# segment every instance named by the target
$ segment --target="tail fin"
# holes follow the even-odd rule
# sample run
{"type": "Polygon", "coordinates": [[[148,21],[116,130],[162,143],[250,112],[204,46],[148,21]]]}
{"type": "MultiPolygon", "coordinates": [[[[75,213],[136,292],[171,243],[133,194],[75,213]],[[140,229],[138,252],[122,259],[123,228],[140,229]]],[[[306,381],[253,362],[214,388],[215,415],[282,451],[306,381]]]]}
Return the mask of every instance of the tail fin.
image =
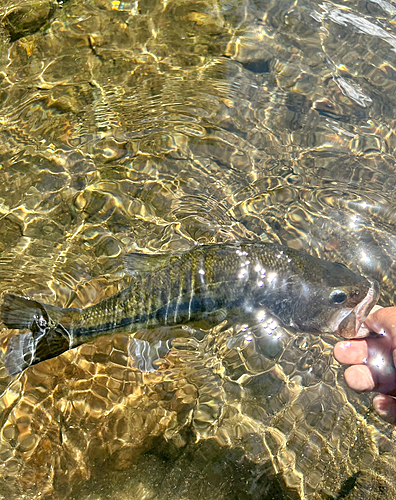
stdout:
{"type": "Polygon", "coordinates": [[[60,319],[63,314],[63,309],[55,306],[44,304],[26,297],[23,297],[11,294],[6,294],[3,299],[3,303],[1,307],[1,320],[8,328],[19,329],[31,328],[36,323],[45,320],[48,324],[51,320],[55,321],[60,319]]]}
{"type": "Polygon", "coordinates": [[[38,336],[32,332],[13,336],[8,342],[7,349],[5,356],[5,367],[9,375],[15,375],[21,372],[26,368],[32,365],[57,356],[70,349],[69,333],[60,324],[55,327],[43,332],[38,336]]]}
{"type": "Polygon", "coordinates": [[[32,299],[6,294],[1,309],[1,318],[6,327],[18,329],[30,329],[31,332],[14,336],[8,342],[5,358],[5,366],[8,373],[13,376],[28,367],[41,361],[55,357],[68,350],[72,347],[72,338],[68,331],[59,323],[53,321],[61,318],[63,309],[54,306],[44,305],[32,299]]]}

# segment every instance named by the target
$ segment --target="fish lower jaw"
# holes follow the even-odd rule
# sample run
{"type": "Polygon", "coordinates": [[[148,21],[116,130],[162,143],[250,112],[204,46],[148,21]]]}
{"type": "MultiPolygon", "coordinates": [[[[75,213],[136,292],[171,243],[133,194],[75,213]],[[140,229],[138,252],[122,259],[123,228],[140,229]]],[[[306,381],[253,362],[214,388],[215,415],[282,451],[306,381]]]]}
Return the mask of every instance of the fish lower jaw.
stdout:
{"type": "Polygon", "coordinates": [[[370,281],[371,285],[364,299],[352,309],[345,309],[340,311],[334,315],[333,324],[335,325],[338,320],[338,324],[334,331],[340,336],[347,339],[354,339],[367,337],[370,333],[367,327],[363,324],[368,315],[378,300],[380,292],[378,281],[372,280],[374,281],[370,281]]]}
{"type": "Polygon", "coordinates": [[[347,309],[343,309],[336,312],[332,317],[329,323],[329,332],[334,333],[341,335],[339,331],[339,328],[342,323],[346,320],[353,311],[352,307],[347,309]]]}

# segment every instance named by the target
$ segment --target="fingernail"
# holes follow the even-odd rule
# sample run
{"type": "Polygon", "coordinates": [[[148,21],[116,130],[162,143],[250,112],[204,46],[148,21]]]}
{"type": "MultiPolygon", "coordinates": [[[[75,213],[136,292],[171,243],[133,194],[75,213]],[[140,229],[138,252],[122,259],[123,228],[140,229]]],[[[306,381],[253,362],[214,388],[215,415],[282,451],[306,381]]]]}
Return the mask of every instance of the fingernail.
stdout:
{"type": "Polygon", "coordinates": [[[341,349],[345,349],[351,346],[351,342],[340,342],[340,347],[341,349]]]}
{"type": "Polygon", "coordinates": [[[389,397],[381,397],[381,399],[378,399],[376,403],[376,408],[377,412],[381,418],[390,423],[394,424],[396,417],[396,402],[393,398],[389,397]]]}
{"type": "Polygon", "coordinates": [[[378,404],[378,409],[382,411],[386,411],[389,407],[394,405],[394,401],[393,401],[389,399],[383,399],[379,401],[381,402],[376,403],[378,404]]]}

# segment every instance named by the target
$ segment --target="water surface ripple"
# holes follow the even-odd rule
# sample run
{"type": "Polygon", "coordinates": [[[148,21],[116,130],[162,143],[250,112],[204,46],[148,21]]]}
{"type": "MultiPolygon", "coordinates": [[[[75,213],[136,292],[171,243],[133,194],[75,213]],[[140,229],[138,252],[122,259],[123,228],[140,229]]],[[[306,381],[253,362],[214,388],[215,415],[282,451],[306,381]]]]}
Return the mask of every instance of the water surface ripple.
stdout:
{"type": "MultiPolygon", "coordinates": [[[[0,9],[0,289],[63,306],[87,307],[131,283],[134,277],[126,275],[122,256],[128,252],[168,252],[186,250],[197,244],[258,239],[280,242],[330,260],[338,260],[381,283],[381,305],[395,304],[396,263],[396,7],[393,0],[343,0],[338,3],[309,0],[84,0],[3,0],[0,9]]],[[[0,363],[0,498],[102,500],[113,498],[156,499],[386,499],[396,497],[396,452],[394,428],[378,419],[372,411],[371,395],[358,395],[345,386],[342,367],[331,356],[335,338],[272,329],[270,320],[264,329],[242,329],[221,323],[204,337],[175,328],[175,340],[157,372],[143,373],[131,365],[126,334],[102,339],[30,368],[17,377],[9,377],[0,363]]],[[[3,327],[1,358],[10,331],[3,327]]]]}

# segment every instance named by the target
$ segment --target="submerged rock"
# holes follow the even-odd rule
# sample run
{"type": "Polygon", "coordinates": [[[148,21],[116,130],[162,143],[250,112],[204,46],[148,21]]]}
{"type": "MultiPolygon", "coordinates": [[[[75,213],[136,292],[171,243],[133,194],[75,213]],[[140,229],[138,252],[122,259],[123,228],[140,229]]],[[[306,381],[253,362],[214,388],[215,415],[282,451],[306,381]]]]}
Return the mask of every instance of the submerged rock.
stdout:
{"type": "Polygon", "coordinates": [[[15,41],[23,37],[34,34],[42,28],[51,18],[59,7],[58,1],[53,0],[29,0],[19,2],[19,4],[11,3],[10,6],[4,9],[4,13],[1,19],[1,22],[9,34],[11,41],[15,41]]]}

